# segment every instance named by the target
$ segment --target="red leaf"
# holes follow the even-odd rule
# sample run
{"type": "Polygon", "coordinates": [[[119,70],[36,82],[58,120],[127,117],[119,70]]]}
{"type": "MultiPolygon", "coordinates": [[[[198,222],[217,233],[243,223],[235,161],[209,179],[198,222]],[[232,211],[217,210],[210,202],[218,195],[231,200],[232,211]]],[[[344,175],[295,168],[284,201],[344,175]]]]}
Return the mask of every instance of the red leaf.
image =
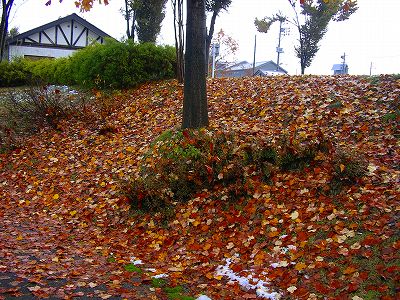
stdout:
{"type": "Polygon", "coordinates": [[[307,238],[307,233],[303,231],[297,233],[297,237],[298,241],[303,241],[307,240],[308,236],[307,238]]]}
{"type": "Polygon", "coordinates": [[[351,282],[347,287],[348,292],[353,292],[358,290],[359,286],[359,284],[355,282],[351,282]]]}
{"type": "Polygon", "coordinates": [[[183,134],[185,138],[190,139],[190,136],[187,130],[183,130],[182,133],[183,134]]]}
{"type": "Polygon", "coordinates": [[[209,175],[210,174],[211,174],[213,170],[212,167],[211,167],[207,165],[205,165],[206,169],[209,175]]]}
{"type": "Polygon", "coordinates": [[[329,293],[329,289],[320,283],[319,282],[315,282],[317,283],[314,283],[314,287],[319,293],[323,294],[327,294],[329,293]]]}

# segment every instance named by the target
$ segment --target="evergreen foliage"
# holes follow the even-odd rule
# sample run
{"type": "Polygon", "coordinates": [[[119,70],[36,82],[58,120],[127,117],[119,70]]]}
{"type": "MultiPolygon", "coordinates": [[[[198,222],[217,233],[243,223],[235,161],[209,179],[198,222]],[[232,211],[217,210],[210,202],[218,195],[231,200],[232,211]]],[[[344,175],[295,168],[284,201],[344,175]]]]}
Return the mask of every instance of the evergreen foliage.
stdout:
{"type": "Polygon", "coordinates": [[[70,57],[54,59],[44,59],[36,61],[32,61],[24,59],[19,59],[9,63],[5,62],[0,64],[0,86],[17,86],[30,84],[31,80],[38,80],[51,84],[74,85],[91,88],[107,89],[108,88],[126,88],[133,87],[143,82],[155,80],[173,78],[175,74],[175,52],[173,47],[167,46],[157,46],[151,43],[135,44],[130,41],[124,43],[110,40],[104,45],[97,44],[87,47],[76,52],[70,57]]]}

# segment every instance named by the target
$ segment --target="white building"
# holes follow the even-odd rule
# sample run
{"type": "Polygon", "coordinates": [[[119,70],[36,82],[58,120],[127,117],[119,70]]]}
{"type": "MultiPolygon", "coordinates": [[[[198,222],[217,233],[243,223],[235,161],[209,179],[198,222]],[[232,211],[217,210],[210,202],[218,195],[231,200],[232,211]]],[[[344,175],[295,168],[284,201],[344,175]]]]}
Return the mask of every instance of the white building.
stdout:
{"type": "Polygon", "coordinates": [[[7,41],[8,60],[18,57],[22,57],[35,59],[47,57],[48,58],[55,58],[68,56],[77,50],[85,47],[93,43],[99,43],[103,44],[105,38],[110,36],[74,13],[73,14],[20,34],[12,38],[7,41]]]}

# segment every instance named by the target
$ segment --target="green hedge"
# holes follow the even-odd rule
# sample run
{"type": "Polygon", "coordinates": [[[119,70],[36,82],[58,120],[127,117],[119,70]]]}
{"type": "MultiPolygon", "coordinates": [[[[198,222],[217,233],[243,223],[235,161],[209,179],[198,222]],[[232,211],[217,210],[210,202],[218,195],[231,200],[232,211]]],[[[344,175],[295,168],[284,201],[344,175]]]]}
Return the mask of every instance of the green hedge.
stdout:
{"type": "Polygon", "coordinates": [[[18,59],[10,63],[4,61],[0,63],[0,87],[11,87],[25,85],[29,80],[32,74],[29,72],[25,61],[21,59],[18,59]]]}
{"type": "Polygon", "coordinates": [[[48,83],[55,84],[76,85],[91,88],[125,88],[132,87],[143,82],[171,78],[175,77],[175,67],[176,61],[174,48],[170,46],[157,46],[151,43],[139,44],[135,44],[131,42],[122,43],[112,40],[108,40],[106,44],[102,45],[98,44],[87,47],[76,52],[70,57],[54,59],[44,59],[36,61],[31,61],[19,59],[10,63],[5,62],[0,64],[0,78],[1,86],[14,86],[28,84],[31,79],[38,79],[48,83]]]}

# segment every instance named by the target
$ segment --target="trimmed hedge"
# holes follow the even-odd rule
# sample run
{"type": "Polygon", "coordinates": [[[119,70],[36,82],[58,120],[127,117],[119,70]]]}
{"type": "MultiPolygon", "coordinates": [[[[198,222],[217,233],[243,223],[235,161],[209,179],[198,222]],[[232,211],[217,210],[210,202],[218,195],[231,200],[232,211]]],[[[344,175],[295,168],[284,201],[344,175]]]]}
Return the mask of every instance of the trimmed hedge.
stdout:
{"type": "Polygon", "coordinates": [[[55,59],[44,59],[36,61],[31,61],[23,59],[18,59],[12,62],[2,62],[0,65],[0,86],[16,86],[29,84],[32,79],[36,80],[40,80],[46,83],[68,85],[76,85],[89,88],[97,88],[101,89],[116,88],[126,88],[133,87],[143,82],[156,80],[173,78],[175,75],[175,65],[176,61],[174,48],[170,46],[157,46],[151,43],[135,44],[130,41],[123,43],[112,40],[108,40],[104,45],[97,44],[89,46],[76,52],[72,56],[55,59]]]}
{"type": "Polygon", "coordinates": [[[26,66],[25,60],[19,59],[9,63],[4,61],[0,63],[0,87],[12,87],[24,85],[30,80],[31,74],[26,66]]]}

